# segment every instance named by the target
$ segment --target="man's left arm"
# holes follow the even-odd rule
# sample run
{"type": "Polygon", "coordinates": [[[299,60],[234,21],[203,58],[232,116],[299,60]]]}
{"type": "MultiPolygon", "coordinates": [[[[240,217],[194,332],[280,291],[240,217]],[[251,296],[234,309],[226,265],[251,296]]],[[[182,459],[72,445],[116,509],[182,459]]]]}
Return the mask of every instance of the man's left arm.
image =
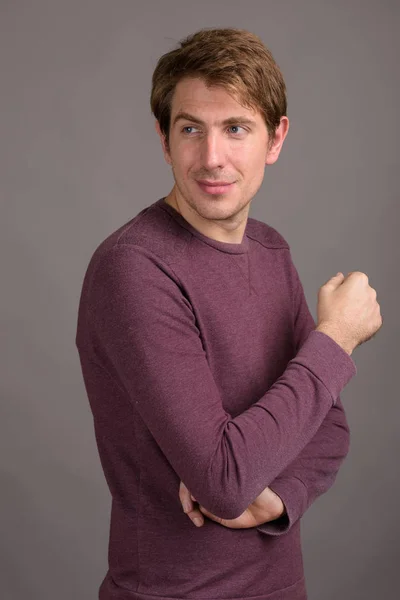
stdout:
{"type": "MultiPolygon", "coordinates": [[[[279,519],[256,526],[258,530],[269,535],[281,535],[286,533],[318,497],[330,489],[334,482],[340,467],[348,453],[350,441],[350,432],[340,395],[335,404],[330,410],[315,435],[286,469],[279,474],[268,487],[281,498],[285,508],[285,512],[279,519]]],[[[296,354],[316,324],[309,310],[302,285],[296,268],[292,262],[291,267],[294,280],[294,348],[296,354]]]]}

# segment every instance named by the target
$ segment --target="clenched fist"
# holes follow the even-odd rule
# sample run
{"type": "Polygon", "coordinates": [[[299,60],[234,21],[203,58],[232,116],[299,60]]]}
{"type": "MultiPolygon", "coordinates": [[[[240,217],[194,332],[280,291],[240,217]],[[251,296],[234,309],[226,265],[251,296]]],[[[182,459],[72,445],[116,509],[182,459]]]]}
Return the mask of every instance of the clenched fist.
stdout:
{"type": "Polygon", "coordinates": [[[376,290],[369,285],[368,276],[364,273],[356,271],[349,273],[346,278],[341,272],[330,279],[319,289],[317,310],[318,322],[316,329],[330,336],[349,354],[359,345],[372,338],[381,327],[383,322],[377,298],[376,290]]]}

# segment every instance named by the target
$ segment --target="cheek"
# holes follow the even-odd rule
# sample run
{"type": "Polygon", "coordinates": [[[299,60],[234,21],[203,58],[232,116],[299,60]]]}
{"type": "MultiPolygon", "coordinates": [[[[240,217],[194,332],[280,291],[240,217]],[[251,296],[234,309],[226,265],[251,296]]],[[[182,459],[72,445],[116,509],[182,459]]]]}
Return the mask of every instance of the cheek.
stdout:
{"type": "Polygon", "coordinates": [[[188,172],[195,163],[195,158],[193,155],[193,149],[187,146],[183,145],[176,148],[174,152],[171,156],[175,170],[179,172],[183,175],[188,172]]]}
{"type": "Polygon", "coordinates": [[[253,153],[248,156],[246,162],[242,164],[242,171],[244,178],[246,184],[250,187],[254,188],[258,188],[261,184],[263,180],[265,172],[265,167],[264,156],[261,152],[258,156],[253,153]]]}
{"type": "Polygon", "coordinates": [[[244,181],[250,181],[259,177],[262,177],[263,171],[263,163],[262,158],[249,151],[245,151],[241,152],[236,152],[231,155],[231,165],[237,173],[240,173],[244,181]]]}
{"type": "Polygon", "coordinates": [[[263,174],[265,166],[265,160],[266,158],[265,153],[265,149],[260,147],[261,148],[251,148],[247,155],[247,162],[249,166],[249,170],[255,175],[259,173],[263,174]]]}

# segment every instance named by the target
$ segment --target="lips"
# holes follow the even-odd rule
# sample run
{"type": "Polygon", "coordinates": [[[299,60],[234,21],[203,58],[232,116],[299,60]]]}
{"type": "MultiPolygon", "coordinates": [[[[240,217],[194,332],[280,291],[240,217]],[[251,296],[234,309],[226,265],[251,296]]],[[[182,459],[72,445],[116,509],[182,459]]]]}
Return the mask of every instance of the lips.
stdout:
{"type": "Polygon", "coordinates": [[[206,193],[215,195],[218,194],[223,194],[228,192],[233,186],[234,182],[211,182],[204,180],[197,181],[200,188],[206,193]]]}
{"type": "Polygon", "coordinates": [[[218,182],[216,182],[204,180],[199,180],[198,182],[205,185],[212,186],[216,186],[231,185],[229,184],[233,182],[216,181],[218,182]]]}

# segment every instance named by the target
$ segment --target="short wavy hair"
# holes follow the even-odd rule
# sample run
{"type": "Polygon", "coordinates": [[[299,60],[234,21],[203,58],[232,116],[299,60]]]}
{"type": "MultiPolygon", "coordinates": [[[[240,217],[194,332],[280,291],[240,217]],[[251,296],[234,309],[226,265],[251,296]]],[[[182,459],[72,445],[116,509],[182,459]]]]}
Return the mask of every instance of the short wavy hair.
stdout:
{"type": "Polygon", "coordinates": [[[275,131],[281,119],[287,112],[286,86],[281,72],[271,53],[258,36],[246,30],[234,28],[204,28],[180,41],[179,47],[161,56],[153,73],[150,103],[152,112],[159,123],[161,131],[169,145],[169,136],[172,100],[176,85],[182,78],[193,77],[202,78],[208,86],[222,86],[246,108],[259,110],[264,118],[270,140],[273,140],[275,131]]]}

